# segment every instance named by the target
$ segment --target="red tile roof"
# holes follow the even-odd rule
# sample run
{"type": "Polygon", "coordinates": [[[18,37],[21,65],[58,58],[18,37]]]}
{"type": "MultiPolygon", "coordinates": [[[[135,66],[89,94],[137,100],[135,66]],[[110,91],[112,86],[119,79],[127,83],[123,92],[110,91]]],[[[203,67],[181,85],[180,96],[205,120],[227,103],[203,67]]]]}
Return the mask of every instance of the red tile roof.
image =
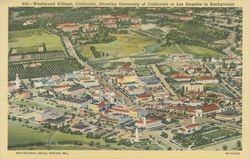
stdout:
{"type": "MultiPolygon", "coordinates": [[[[150,120],[146,120],[146,124],[158,122],[161,120],[155,119],[148,119],[150,120]]],[[[136,121],[136,123],[143,124],[144,122],[144,120],[140,120],[136,121]]]]}
{"type": "Polygon", "coordinates": [[[195,109],[196,111],[196,108],[191,106],[171,106],[171,109],[180,110],[186,111],[189,112],[194,112],[195,109]]]}
{"type": "Polygon", "coordinates": [[[170,77],[177,79],[181,79],[190,78],[190,76],[188,74],[184,73],[174,73],[170,75],[172,76],[170,77]]]}
{"type": "Polygon", "coordinates": [[[185,132],[187,131],[183,128],[181,128],[179,129],[183,132],[185,132]]]}
{"type": "Polygon", "coordinates": [[[218,105],[214,104],[211,104],[201,107],[202,111],[205,112],[214,111],[220,109],[220,107],[218,105]]]}
{"type": "Polygon", "coordinates": [[[129,66],[124,66],[120,67],[121,70],[128,71],[129,70],[129,66]]]}
{"type": "Polygon", "coordinates": [[[8,83],[8,87],[14,86],[16,84],[9,82],[8,83]]]}
{"type": "Polygon", "coordinates": [[[63,24],[63,27],[76,27],[76,25],[74,24],[63,24]]]}
{"type": "Polygon", "coordinates": [[[197,79],[196,80],[200,81],[205,80],[213,80],[217,79],[211,76],[200,76],[195,78],[197,79]]]}
{"type": "Polygon", "coordinates": [[[62,88],[69,87],[69,85],[67,84],[65,85],[59,85],[52,87],[55,88],[62,88]]]}
{"type": "Polygon", "coordinates": [[[137,95],[136,94],[137,98],[148,98],[152,96],[152,94],[150,93],[145,93],[137,95]]]}
{"type": "Polygon", "coordinates": [[[105,106],[105,102],[102,101],[102,102],[98,104],[98,107],[104,107],[105,106]]]}
{"type": "Polygon", "coordinates": [[[124,109],[114,108],[110,109],[111,112],[116,111],[120,112],[124,112],[128,113],[129,111],[124,109]]]}
{"type": "Polygon", "coordinates": [[[193,128],[199,126],[199,124],[192,124],[184,127],[188,129],[190,128],[193,128]]]}
{"type": "Polygon", "coordinates": [[[200,107],[186,106],[169,106],[168,109],[181,110],[188,112],[194,112],[196,110],[202,110],[204,112],[214,111],[219,109],[221,108],[217,105],[215,104],[211,104],[209,105],[204,106],[200,107]]]}

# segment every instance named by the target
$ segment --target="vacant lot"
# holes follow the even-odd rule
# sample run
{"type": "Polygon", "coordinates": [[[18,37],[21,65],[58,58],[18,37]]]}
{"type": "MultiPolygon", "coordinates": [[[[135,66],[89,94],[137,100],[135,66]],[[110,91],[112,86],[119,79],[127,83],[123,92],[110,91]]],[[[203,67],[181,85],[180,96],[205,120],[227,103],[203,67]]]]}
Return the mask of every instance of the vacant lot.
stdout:
{"type": "Polygon", "coordinates": [[[116,41],[108,43],[94,44],[81,45],[81,52],[83,56],[88,57],[93,57],[92,53],[90,50],[90,46],[95,46],[98,52],[99,51],[103,51],[107,53],[112,56],[117,56],[122,57],[126,56],[135,55],[143,51],[144,47],[150,45],[155,44],[155,41],[152,40],[147,37],[131,32],[132,33],[126,34],[117,34],[115,35],[117,39],[116,41]]]}
{"type": "Polygon", "coordinates": [[[27,53],[38,52],[38,47],[42,47],[43,44],[45,44],[47,51],[62,51],[64,50],[60,37],[54,34],[52,34],[46,30],[41,28],[42,29],[34,29],[17,31],[13,31],[9,32],[9,49],[13,49],[16,50],[14,54],[22,54],[27,53]]]}

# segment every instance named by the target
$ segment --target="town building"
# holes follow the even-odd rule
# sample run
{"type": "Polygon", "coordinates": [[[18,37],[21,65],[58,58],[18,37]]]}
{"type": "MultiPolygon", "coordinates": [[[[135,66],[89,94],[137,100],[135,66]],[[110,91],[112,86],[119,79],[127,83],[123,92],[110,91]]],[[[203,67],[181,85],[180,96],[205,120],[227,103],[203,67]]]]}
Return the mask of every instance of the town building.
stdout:
{"type": "Polygon", "coordinates": [[[166,108],[172,113],[183,115],[185,114],[186,115],[203,117],[204,116],[208,116],[206,117],[212,116],[216,114],[221,112],[221,108],[216,104],[208,104],[210,105],[200,106],[195,107],[193,106],[183,106],[185,105],[179,106],[170,106],[166,108]]]}
{"type": "Polygon", "coordinates": [[[185,21],[192,21],[193,20],[193,16],[182,16],[181,15],[180,20],[185,21]]]}
{"type": "Polygon", "coordinates": [[[92,99],[85,100],[84,98],[84,100],[82,99],[66,98],[62,98],[60,99],[56,99],[56,102],[59,104],[64,105],[69,107],[82,108],[87,108],[87,107],[91,102],[92,104],[92,99]]]}
{"type": "Polygon", "coordinates": [[[187,74],[183,72],[184,73],[176,72],[178,73],[173,73],[169,76],[175,81],[180,82],[186,82],[191,80],[191,77],[187,74]]]}
{"type": "Polygon", "coordinates": [[[63,24],[59,24],[57,27],[57,29],[60,29],[65,32],[71,32],[79,30],[79,26],[75,23],[61,23],[63,24]]]}
{"type": "Polygon", "coordinates": [[[8,110],[9,113],[14,114],[21,112],[20,111],[20,107],[15,105],[9,105],[8,110]]]}
{"type": "Polygon", "coordinates": [[[107,28],[111,28],[116,29],[117,27],[117,26],[116,22],[105,21],[104,23],[103,21],[103,26],[107,28]]]}
{"type": "Polygon", "coordinates": [[[135,126],[138,128],[149,129],[153,129],[158,128],[162,126],[163,126],[161,122],[161,120],[155,119],[148,119],[145,118],[138,120],[135,122],[135,126]]]}
{"type": "Polygon", "coordinates": [[[131,86],[132,85],[137,86],[138,82],[138,77],[133,75],[128,75],[130,76],[124,76],[120,78],[117,79],[117,82],[122,86],[130,85],[131,86]]]}
{"type": "Polygon", "coordinates": [[[141,107],[137,107],[132,109],[129,111],[129,116],[135,120],[146,116],[147,114],[148,116],[148,111],[141,107]]]}
{"type": "Polygon", "coordinates": [[[120,114],[123,115],[129,116],[129,108],[127,106],[119,105],[115,105],[117,106],[113,106],[110,110],[109,108],[109,112],[114,113],[120,114]]]}
{"type": "Polygon", "coordinates": [[[216,114],[216,115],[215,119],[222,122],[230,122],[230,123],[239,121],[241,118],[240,116],[232,115],[220,114],[216,114]]]}
{"type": "Polygon", "coordinates": [[[19,99],[27,99],[32,97],[32,93],[29,91],[19,90],[16,94],[16,98],[19,99]]]}
{"type": "Polygon", "coordinates": [[[85,24],[84,24],[82,28],[82,31],[85,32],[95,32],[97,29],[98,28],[96,24],[92,24],[89,23],[85,24]]]}
{"type": "Polygon", "coordinates": [[[110,104],[106,104],[106,103],[102,101],[102,102],[95,104],[90,104],[88,105],[88,109],[95,113],[101,113],[99,112],[104,111],[110,108],[110,104]]]}
{"type": "Polygon", "coordinates": [[[184,91],[185,92],[202,92],[203,90],[203,85],[199,83],[187,83],[189,84],[185,84],[183,85],[184,91]]]}
{"type": "Polygon", "coordinates": [[[49,119],[57,119],[61,117],[62,117],[62,115],[55,111],[50,109],[43,111],[36,114],[35,119],[36,122],[43,122],[49,119]]]}
{"type": "Polygon", "coordinates": [[[184,126],[179,129],[178,133],[186,134],[190,134],[195,132],[201,129],[203,127],[201,125],[197,124],[189,124],[191,125],[184,126]]]}
{"type": "MultiPolygon", "coordinates": [[[[71,127],[71,130],[74,131],[83,132],[92,128],[89,127],[91,126],[82,122],[80,122],[76,124],[71,127]]],[[[93,124],[92,127],[95,127],[93,124]]]]}
{"type": "Polygon", "coordinates": [[[198,76],[196,77],[195,78],[196,82],[204,84],[217,84],[218,83],[218,79],[214,77],[210,76],[198,76]]]}
{"type": "Polygon", "coordinates": [[[126,22],[130,21],[131,17],[127,15],[118,15],[117,17],[118,21],[122,22],[126,22]]]}
{"type": "Polygon", "coordinates": [[[8,92],[11,93],[15,92],[17,89],[17,88],[16,84],[12,82],[8,82],[8,92]]]}
{"type": "Polygon", "coordinates": [[[84,94],[86,92],[85,88],[84,88],[80,85],[76,85],[78,86],[73,86],[70,88],[62,92],[66,95],[69,95],[74,96],[84,94]]]}
{"type": "Polygon", "coordinates": [[[15,86],[16,84],[16,89],[20,89],[20,81],[19,76],[20,75],[16,74],[16,81],[15,86]]]}
{"type": "Polygon", "coordinates": [[[120,125],[125,123],[131,121],[131,117],[130,119],[128,116],[117,113],[110,113],[106,114],[101,114],[100,117],[100,121],[116,125],[120,125]]]}
{"type": "Polygon", "coordinates": [[[147,102],[152,101],[152,94],[150,93],[142,93],[144,94],[140,94],[136,95],[136,103],[138,104],[142,104],[147,102]]]}

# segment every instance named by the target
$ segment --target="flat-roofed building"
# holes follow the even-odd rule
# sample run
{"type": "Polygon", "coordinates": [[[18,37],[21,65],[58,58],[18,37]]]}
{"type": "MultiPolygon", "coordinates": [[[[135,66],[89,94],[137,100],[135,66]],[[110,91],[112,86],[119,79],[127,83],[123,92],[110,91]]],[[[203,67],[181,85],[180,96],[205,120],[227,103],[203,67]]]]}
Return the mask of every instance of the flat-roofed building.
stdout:
{"type": "Polygon", "coordinates": [[[62,98],[60,99],[56,99],[56,102],[59,104],[71,107],[80,108],[87,108],[88,104],[92,103],[92,99],[85,100],[81,99],[67,98],[62,98]]]}
{"type": "Polygon", "coordinates": [[[189,84],[184,84],[183,88],[184,86],[184,92],[202,92],[203,90],[203,84],[199,83],[187,83],[189,84]]]}

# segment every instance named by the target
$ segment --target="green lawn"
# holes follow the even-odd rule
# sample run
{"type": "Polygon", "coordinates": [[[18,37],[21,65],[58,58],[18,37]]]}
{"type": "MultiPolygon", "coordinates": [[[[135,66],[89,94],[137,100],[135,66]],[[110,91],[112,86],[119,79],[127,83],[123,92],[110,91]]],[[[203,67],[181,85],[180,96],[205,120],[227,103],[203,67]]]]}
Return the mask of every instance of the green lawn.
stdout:
{"type": "Polygon", "coordinates": [[[17,51],[17,53],[25,53],[36,52],[38,51],[38,47],[42,46],[43,43],[45,43],[48,52],[49,51],[62,51],[64,50],[60,37],[54,34],[52,34],[45,29],[41,29],[43,28],[39,29],[33,29],[17,31],[13,31],[9,32],[9,48],[16,49],[17,51]]]}
{"type": "Polygon", "coordinates": [[[162,30],[157,28],[153,28],[153,29],[146,30],[146,32],[151,34],[154,35],[159,36],[159,37],[164,35],[162,30]]]}
{"type": "MultiPolygon", "coordinates": [[[[152,143],[142,144],[144,143],[139,143],[130,147],[129,147],[122,145],[117,145],[117,143],[107,143],[102,139],[96,139],[86,138],[86,135],[75,135],[63,133],[57,131],[57,132],[53,134],[51,139],[51,143],[57,145],[52,145],[48,149],[55,150],[81,150],[92,149],[92,150],[97,148],[100,149],[125,149],[129,150],[138,149],[146,149],[147,146],[151,150],[155,149],[159,149],[160,148],[156,145],[152,143]],[[72,143],[78,141],[82,143],[84,145],[72,145],[72,143]],[[89,144],[92,140],[94,142],[94,146],[90,148],[89,144]],[[61,142],[68,142],[68,144],[64,145],[59,145],[63,143],[61,142]],[[99,147],[98,145],[97,147],[96,143],[100,143],[99,147]],[[107,144],[109,145],[107,148],[107,144]]],[[[13,121],[9,120],[8,123],[8,145],[13,147],[14,146],[22,146],[20,147],[15,147],[15,149],[32,149],[47,150],[48,148],[47,146],[40,146],[36,147],[24,146],[28,144],[42,143],[47,144],[50,133],[38,131],[31,128],[23,127],[24,122],[13,121]]]]}
{"type": "Polygon", "coordinates": [[[197,46],[189,45],[179,45],[180,48],[186,53],[191,54],[195,57],[201,58],[204,57],[214,57],[221,56],[223,55],[213,50],[197,46]]]}
{"type": "Polygon", "coordinates": [[[163,62],[165,59],[163,58],[150,58],[152,59],[146,58],[148,59],[144,58],[146,59],[136,59],[134,62],[134,64],[143,65],[151,64],[155,64],[163,62]]]}
{"type": "Polygon", "coordinates": [[[151,74],[150,70],[149,69],[145,67],[140,67],[142,68],[136,68],[136,70],[135,70],[137,75],[140,76],[150,76],[151,74]]]}
{"type": "Polygon", "coordinates": [[[37,143],[38,142],[47,143],[48,141],[49,133],[45,132],[41,132],[37,130],[32,129],[24,127],[22,127],[23,123],[15,121],[8,121],[8,145],[11,146],[23,144],[37,143]]]}
{"type": "Polygon", "coordinates": [[[147,37],[131,32],[128,34],[117,34],[115,35],[117,39],[116,41],[108,43],[94,44],[81,45],[81,52],[83,56],[88,57],[93,57],[93,56],[90,50],[90,46],[95,46],[98,52],[99,51],[103,51],[108,53],[111,55],[122,57],[126,56],[137,55],[138,53],[143,51],[144,47],[150,45],[155,44],[155,41],[147,37]]]}
{"type": "Polygon", "coordinates": [[[163,73],[164,74],[170,72],[171,71],[170,67],[169,67],[165,65],[161,66],[158,67],[162,74],[163,73]]]}
{"type": "Polygon", "coordinates": [[[234,97],[227,89],[219,84],[206,84],[205,86],[204,84],[205,90],[210,91],[216,92],[217,93],[221,93],[226,95],[230,97],[234,97]]]}
{"type": "Polygon", "coordinates": [[[210,133],[204,134],[205,137],[213,139],[216,138],[228,135],[233,134],[233,132],[229,130],[217,130],[215,131],[210,133]]]}
{"type": "Polygon", "coordinates": [[[175,47],[177,46],[173,45],[172,46],[168,46],[162,47],[155,53],[163,55],[167,55],[179,53],[181,52],[175,47]]]}
{"type": "Polygon", "coordinates": [[[52,137],[52,142],[68,141],[80,141],[84,143],[91,143],[89,142],[94,141],[96,144],[96,142],[100,142],[101,145],[104,145],[105,143],[106,142],[102,139],[96,139],[86,138],[86,136],[84,135],[75,135],[69,134],[58,132],[56,132],[52,137]]]}

